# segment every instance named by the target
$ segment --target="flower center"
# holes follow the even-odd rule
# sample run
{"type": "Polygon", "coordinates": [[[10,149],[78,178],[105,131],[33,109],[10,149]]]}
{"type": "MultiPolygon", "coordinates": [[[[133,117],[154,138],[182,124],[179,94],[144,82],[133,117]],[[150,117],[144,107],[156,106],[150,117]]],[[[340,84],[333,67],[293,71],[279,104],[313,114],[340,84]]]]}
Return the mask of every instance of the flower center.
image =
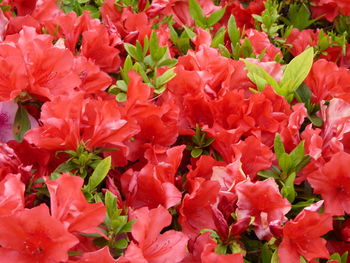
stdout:
{"type": "Polygon", "coordinates": [[[30,239],[26,239],[24,242],[25,251],[29,254],[32,255],[37,255],[43,252],[42,244],[41,240],[36,241],[38,242],[32,242],[34,241],[30,239]]]}

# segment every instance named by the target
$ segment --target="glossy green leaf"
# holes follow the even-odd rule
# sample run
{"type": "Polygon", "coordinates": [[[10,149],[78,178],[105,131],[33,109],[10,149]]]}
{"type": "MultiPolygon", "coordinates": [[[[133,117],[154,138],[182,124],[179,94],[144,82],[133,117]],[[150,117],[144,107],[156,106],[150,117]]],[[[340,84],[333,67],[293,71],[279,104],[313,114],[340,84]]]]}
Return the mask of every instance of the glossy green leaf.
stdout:
{"type": "Polygon", "coordinates": [[[163,86],[165,84],[175,77],[177,75],[174,72],[174,68],[171,68],[164,72],[161,76],[157,77],[156,82],[156,86],[159,87],[163,86]]]}
{"type": "Polygon", "coordinates": [[[284,91],[292,92],[296,91],[303,82],[309,73],[311,69],[313,63],[313,59],[314,55],[313,49],[312,47],[307,49],[302,53],[296,57],[291,60],[289,64],[285,68],[283,77],[281,80],[280,85],[284,91]]]}
{"type": "Polygon", "coordinates": [[[189,0],[189,9],[191,17],[194,19],[196,25],[200,27],[205,28],[207,27],[207,22],[200,5],[196,0],[189,0]]]}
{"type": "Polygon", "coordinates": [[[143,57],[138,54],[137,48],[133,45],[128,43],[124,43],[124,47],[128,54],[133,58],[138,61],[142,61],[143,59],[143,57]]]}
{"type": "Polygon", "coordinates": [[[211,47],[216,48],[220,45],[223,45],[224,44],[224,40],[226,32],[225,28],[223,27],[221,27],[216,33],[213,39],[212,40],[211,47]]]}
{"type": "Polygon", "coordinates": [[[112,218],[115,212],[116,208],[117,200],[116,202],[116,198],[108,189],[105,194],[105,204],[107,212],[107,215],[111,218],[112,218]]]}
{"type": "Polygon", "coordinates": [[[232,15],[231,15],[228,22],[228,34],[231,41],[234,46],[237,43],[239,43],[241,37],[240,33],[241,34],[239,29],[236,24],[235,17],[232,15]]]}
{"type": "Polygon", "coordinates": [[[278,133],[275,135],[274,144],[274,151],[276,155],[277,159],[280,159],[281,155],[286,152],[285,151],[284,145],[282,141],[281,137],[278,133]]]}
{"type": "Polygon", "coordinates": [[[278,163],[280,168],[281,168],[283,172],[288,173],[293,166],[293,162],[291,157],[286,153],[282,153],[278,159],[278,163]]]}
{"type": "Polygon", "coordinates": [[[226,9],[226,7],[225,7],[223,8],[222,8],[212,13],[207,20],[207,24],[209,27],[214,25],[219,22],[225,13],[226,9]]]}
{"type": "Polygon", "coordinates": [[[244,62],[248,71],[247,75],[250,80],[254,83],[255,83],[259,91],[263,91],[266,85],[266,84],[270,84],[278,93],[279,89],[279,85],[275,79],[270,75],[261,67],[253,63],[246,59],[243,59],[244,62]]]}
{"type": "Polygon", "coordinates": [[[90,192],[93,190],[104,180],[108,173],[111,167],[111,156],[109,156],[104,159],[100,161],[96,168],[90,177],[87,185],[86,190],[90,192]]]}
{"type": "Polygon", "coordinates": [[[295,165],[296,165],[301,162],[304,157],[304,152],[305,154],[304,147],[304,141],[303,141],[298,144],[298,145],[290,154],[292,160],[295,165]]]}
{"type": "Polygon", "coordinates": [[[203,153],[203,149],[198,148],[194,148],[193,150],[192,148],[191,155],[193,158],[197,158],[203,153]]]}

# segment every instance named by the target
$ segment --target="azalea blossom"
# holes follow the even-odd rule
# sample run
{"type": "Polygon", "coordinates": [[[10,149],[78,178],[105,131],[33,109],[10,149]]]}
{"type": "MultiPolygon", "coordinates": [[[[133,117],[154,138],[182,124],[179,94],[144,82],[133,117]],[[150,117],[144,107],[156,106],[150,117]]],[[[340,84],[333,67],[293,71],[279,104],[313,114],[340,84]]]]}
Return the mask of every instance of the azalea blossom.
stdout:
{"type": "Polygon", "coordinates": [[[40,262],[47,263],[65,261],[68,259],[68,250],[78,243],[78,239],[67,231],[63,224],[49,214],[49,208],[44,204],[31,209],[26,209],[14,214],[0,217],[0,259],[4,262],[21,262],[25,263],[40,262]]]}
{"type": "Polygon", "coordinates": [[[278,249],[278,255],[281,263],[299,262],[301,256],[305,257],[309,261],[316,258],[329,258],[329,253],[326,247],[326,240],[320,237],[332,230],[332,216],[329,214],[318,214],[318,212],[305,209],[299,213],[295,219],[287,222],[283,229],[283,240],[278,249]]]}

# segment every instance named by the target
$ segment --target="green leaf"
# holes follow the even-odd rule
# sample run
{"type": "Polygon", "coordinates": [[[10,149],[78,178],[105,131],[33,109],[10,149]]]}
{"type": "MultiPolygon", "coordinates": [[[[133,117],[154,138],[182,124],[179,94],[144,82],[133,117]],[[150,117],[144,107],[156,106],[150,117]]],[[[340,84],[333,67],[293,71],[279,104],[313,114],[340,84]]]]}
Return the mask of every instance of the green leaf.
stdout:
{"type": "Polygon", "coordinates": [[[254,83],[255,83],[259,91],[263,91],[266,85],[266,84],[270,84],[275,90],[278,94],[279,89],[279,85],[275,79],[270,75],[261,67],[245,59],[244,58],[244,62],[248,71],[247,75],[250,80],[254,83]]]}
{"type": "Polygon", "coordinates": [[[290,93],[296,91],[303,82],[307,76],[311,69],[313,62],[313,58],[314,54],[312,46],[296,57],[291,60],[289,64],[285,68],[283,77],[280,83],[282,89],[287,91],[290,93]]]}
{"type": "Polygon", "coordinates": [[[61,176],[63,175],[61,173],[53,172],[52,174],[51,172],[50,178],[51,180],[55,180],[61,176]]]}
{"type": "Polygon", "coordinates": [[[200,229],[200,234],[203,234],[208,232],[209,233],[210,233],[211,238],[214,239],[220,239],[220,237],[216,231],[211,229],[202,229],[201,231],[200,229]]]}
{"type": "Polygon", "coordinates": [[[168,82],[176,76],[176,74],[174,72],[174,68],[171,68],[166,71],[160,76],[156,78],[156,86],[157,88],[162,86],[168,82]]]}
{"type": "Polygon", "coordinates": [[[119,80],[115,83],[117,84],[117,88],[122,91],[127,92],[128,87],[127,83],[123,80],[119,80]]]}
{"type": "Polygon", "coordinates": [[[307,85],[303,83],[303,84],[299,86],[299,88],[295,91],[297,95],[296,98],[297,98],[299,102],[303,102],[305,105],[306,106],[310,103],[312,94],[311,91],[307,85]]]}
{"type": "Polygon", "coordinates": [[[222,244],[218,244],[215,248],[215,252],[218,254],[225,255],[227,252],[227,245],[222,244]]]}
{"type": "Polygon", "coordinates": [[[196,25],[200,27],[205,28],[207,27],[207,23],[206,19],[203,14],[203,12],[200,5],[199,4],[196,0],[189,0],[189,9],[191,17],[194,19],[196,25]]]}
{"type": "Polygon", "coordinates": [[[295,166],[301,162],[303,160],[304,156],[304,141],[303,141],[298,144],[298,145],[290,154],[292,160],[295,166]]]}
{"type": "Polygon", "coordinates": [[[111,192],[107,190],[105,196],[105,204],[107,212],[107,215],[111,218],[112,218],[115,212],[117,207],[116,205],[117,203],[116,198],[111,192]]]}
{"type": "Polygon", "coordinates": [[[271,258],[271,263],[279,263],[278,250],[279,249],[276,249],[273,254],[271,258]]]}
{"type": "Polygon", "coordinates": [[[261,255],[262,263],[270,263],[271,261],[272,256],[273,254],[271,250],[269,248],[268,243],[266,243],[262,246],[261,251],[261,255]]]}
{"type": "Polygon", "coordinates": [[[127,101],[127,94],[122,92],[118,93],[116,96],[116,100],[119,102],[123,102],[127,101]]]}
{"type": "Polygon", "coordinates": [[[131,57],[128,55],[125,60],[123,69],[126,74],[131,70],[133,65],[131,57]]]}
{"type": "Polygon", "coordinates": [[[177,63],[178,62],[177,59],[173,58],[168,58],[170,59],[166,59],[160,62],[158,66],[161,67],[163,66],[174,67],[177,63]]]}
{"type": "Polygon", "coordinates": [[[158,61],[155,59],[156,53],[157,53],[159,48],[158,39],[157,35],[155,31],[152,31],[150,39],[150,52],[151,56],[154,61],[158,61]]]}
{"type": "Polygon", "coordinates": [[[79,167],[75,164],[69,161],[67,161],[63,163],[58,166],[54,171],[56,173],[60,173],[69,172],[74,170],[78,168],[79,167]]]}
{"type": "Polygon", "coordinates": [[[138,61],[142,61],[143,59],[143,57],[139,55],[139,54],[136,47],[133,45],[128,43],[124,43],[124,47],[128,54],[136,60],[138,61]]]}
{"type": "Polygon", "coordinates": [[[193,158],[197,158],[203,153],[203,149],[199,148],[194,148],[193,150],[192,148],[191,155],[193,158]]]}
{"type": "Polygon", "coordinates": [[[315,200],[315,198],[312,198],[306,201],[301,201],[297,203],[292,205],[293,210],[294,209],[303,208],[309,206],[313,204],[315,200]]]}
{"type": "Polygon", "coordinates": [[[9,5],[1,5],[0,8],[3,12],[7,12],[11,10],[12,7],[9,5]]]}
{"type": "Polygon", "coordinates": [[[348,253],[349,253],[347,250],[346,253],[345,251],[341,257],[341,263],[346,263],[348,258],[348,253]]]}
{"type": "Polygon", "coordinates": [[[139,57],[141,58],[140,61],[143,61],[144,59],[144,53],[143,48],[138,40],[136,42],[136,50],[139,57]]]}
{"type": "Polygon", "coordinates": [[[148,36],[145,36],[143,46],[143,56],[146,56],[147,53],[149,48],[149,40],[148,36]]]}
{"type": "Polygon", "coordinates": [[[287,198],[290,203],[294,203],[292,202],[294,201],[296,196],[296,192],[294,188],[294,183],[296,175],[295,171],[288,176],[284,186],[283,186],[281,191],[283,196],[287,198]]]}
{"type": "Polygon", "coordinates": [[[280,175],[277,173],[271,170],[261,170],[263,171],[259,171],[258,174],[260,176],[265,178],[269,178],[271,177],[275,179],[280,179],[280,175]]]}
{"type": "Polygon", "coordinates": [[[239,43],[241,37],[240,32],[236,24],[235,17],[232,15],[231,15],[228,22],[228,34],[231,41],[234,46],[237,43],[239,43]]]}
{"type": "Polygon", "coordinates": [[[282,153],[278,159],[278,162],[279,166],[282,170],[284,172],[287,174],[293,166],[292,158],[286,153],[282,153]]]}
{"type": "Polygon", "coordinates": [[[124,249],[128,247],[128,241],[124,238],[122,238],[118,240],[114,243],[114,247],[118,249],[124,249]]]}
{"type": "Polygon", "coordinates": [[[31,127],[31,126],[28,114],[25,108],[21,105],[19,105],[16,113],[13,125],[13,134],[16,141],[21,142],[23,139],[25,132],[27,132],[31,127]]]}
{"type": "Polygon", "coordinates": [[[223,45],[224,44],[224,40],[226,32],[226,31],[224,27],[221,27],[216,33],[212,41],[211,46],[211,47],[216,48],[220,45],[223,45]]]}
{"type": "Polygon", "coordinates": [[[191,40],[193,38],[196,37],[196,34],[189,28],[185,26],[184,27],[184,31],[191,40]]]}
{"type": "Polygon", "coordinates": [[[224,45],[220,44],[219,43],[218,48],[222,56],[229,58],[231,57],[231,53],[230,52],[224,45]]]}
{"type": "Polygon", "coordinates": [[[323,120],[317,116],[315,115],[308,115],[309,120],[310,120],[315,127],[322,127],[323,125],[323,120]]]}
{"type": "Polygon", "coordinates": [[[297,28],[300,30],[302,30],[308,27],[313,23],[318,20],[318,18],[310,20],[311,13],[307,6],[303,3],[300,5],[297,3],[295,3],[290,5],[289,9],[288,14],[290,21],[289,21],[292,26],[293,24],[293,27],[297,28]]]}
{"type": "Polygon", "coordinates": [[[123,225],[124,226],[120,229],[119,233],[130,233],[132,230],[132,225],[137,221],[134,219],[127,222],[127,223],[123,225]]]}
{"type": "Polygon", "coordinates": [[[283,153],[285,153],[285,149],[281,138],[279,134],[278,133],[275,135],[274,144],[274,151],[276,155],[277,159],[281,159],[280,158],[283,153]]]}
{"type": "Polygon", "coordinates": [[[109,156],[104,159],[100,161],[93,173],[89,179],[87,187],[86,186],[87,191],[91,192],[93,190],[102,182],[107,175],[111,167],[111,156],[109,156]]]}
{"type": "Polygon", "coordinates": [[[136,72],[140,74],[142,78],[145,83],[150,83],[149,77],[147,75],[144,68],[143,67],[140,63],[136,62],[133,66],[133,68],[136,72]]]}
{"type": "Polygon", "coordinates": [[[207,21],[207,24],[209,27],[214,25],[221,20],[221,19],[225,13],[226,9],[226,5],[225,7],[220,9],[216,11],[211,14],[207,21]]]}

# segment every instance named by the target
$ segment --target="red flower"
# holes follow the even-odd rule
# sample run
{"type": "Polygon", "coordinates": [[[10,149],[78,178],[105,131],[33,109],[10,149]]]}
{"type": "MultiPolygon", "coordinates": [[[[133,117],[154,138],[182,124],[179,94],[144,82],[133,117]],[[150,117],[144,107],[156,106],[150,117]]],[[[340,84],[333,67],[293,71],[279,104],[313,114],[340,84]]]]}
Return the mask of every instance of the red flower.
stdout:
{"type": "Polygon", "coordinates": [[[275,221],[283,222],[287,220],[285,216],[291,208],[291,205],[287,199],[283,198],[274,179],[270,178],[263,181],[258,181],[254,183],[247,181],[241,183],[236,186],[236,190],[238,197],[237,208],[236,212],[239,218],[243,218],[249,216],[255,217],[254,223],[255,227],[255,232],[259,239],[269,240],[272,236],[269,227],[270,223],[275,221]]]}
{"type": "Polygon", "coordinates": [[[332,229],[332,216],[328,214],[319,214],[316,212],[305,209],[300,213],[299,213],[295,219],[287,222],[283,229],[283,240],[278,249],[278,255],[281,263],[300,262],[300,256],[304,257],[309,261],[316,258],[329,258],[329,253],[326,247],[326,240],[320,237],[332,229]]]}
{"type": "Polygon", "coordinates": [[[68,261],[68,263],[97,263],[95,262],[102,263],[115,263],[119,261],[115,260],[114,260],[109,251],[109,248],[106,246],[96,251],[84,253],[81,257],[77,260],[68,261]]]}
{"type": "Polygon", "coordinates": [[[308,76],[305,81],[308,86],[312,92],[312,100],[318,104],[321,100],[329,100],[335,97],[339,97],[345,93],[348,93],[350,90],[350,70],[337,66],[334,62],[329,62],[323,59],[321,59],[316,61],[313,65],[311,70],[308,76]]]}
{"type": "Polygon", "coordinates": [[[29,14],[31,14],[35,8],[37,0],[13,0],[13,6],[15,7],[17,11],[17,15],[22,16],[29,14]]]}
{"type": "Polygon", "coordinates": [[[0,217],[3,216],[10,215],[16,212],[24,209],[24,192],[25,188],[24,184],[20,180],[20,175],[8,174],[0,183],[0,217]]]}
{"type": "Polygon", "coordinates": [[[33,168],[29,165],[24,165],[21,160],[17,155],[15,151],[6,144],[0,142],[0,181],[6,177],[9,173],[14,174],[21,174],[21,179],[25,181],[26,183],[29,178],[31,178],[31,170],[33,168]]]}
{"type": "Polygon", "coordinates": [[[101,69],[107,72],[114,72],[118,71],[121,63],[121,60],[119,56],[120,51],[109,44],[110,42],[109,36],[107,30],[104,25],[99,25],[90,30],[86,31],[82,34],[83,38],[82,45],[82,54],[86,57],[93,60],[101,69]]]}
{"type": "Polygon", "coordinates": [[[266,169],[270,168],[272,163],[273,158],[273,154],[271,150],[266,145],[262,144],[260,140],[253,136],[250,136],[243,141],[241,141],[233,146],[234,151],[237,159],[241,161],[242,165],[242,169],[246,175],[247,175],[253,180],[257,176],[257,172],[266,169]]]}
{"type": "Polygon", "coordinates": [[[197,237],[193,244],[194,245],[189,246],[189,251],[190,249],[191,254],[187,255],[187,256],[182,263],[211,263],[215,262],[226,263],[244,263],[243,255],[239,253],[231,254],[218,254],[214,251],[217,245],[211,238],[209,233],[205,233],[197,237]]]}
{"type": "Polygon", "coordinates": [[[292,48],[290,49],[290,53],[294,56],[296,56],[303,52],[308,46],[316,46],[318,42],[318,36],[319,32],[317,31],[315,32],[314,30],[310,29],[303,30],[301,31],[295,28],[294,27],[292,31],[286,40],[286,44],[291,44],[292,48]]]}
{"type": "Polygon", "coordinates": [[[253,50],[256,56],[257,57],[261,55],[264,51],[264,55],[261,60],[262,61],[274,61],[275,58],[278,54],[281,58],[283,57],[281,51],[269,41],[269,39],[266,33],[260,32],[254,29],[249,29],[245,32],[252,45],[253,50]]]}
{"type": "Polygon", "coordinates": [[[139,171],[134,171],[130,169],[122,175],[121,180],[123,192],[126,196],[128,205],[134,208],[140,208],[144,206],[151,208],[155,208],[161,205],[168,209],[181,201],[181,193],[175,186],[175,174],[181,160],[178,156],[182,156],[183,146],[177,146],[167,151],[167,158],[166,160],[155,163],[150,162],[139,171]]]}
{"type": "Polygon", "coordinates": [[[313,188],[315,193],[320,194],[325,201],[325,212],[337,216],[344,215],[344,212],[350,214],[350,176],[349,172],[350,164],[350,154],[344,152],[340,152],[333,155],[332,159],[328,162],[321,168],[317,171],[307,176],[307,179],[310,183],[313,188]]]}
{"type": "Polygon", "coordinates": [[[30,210],[26,209],[13,215],[0,217],[0,261],[6,263],[20,262],[23,263],[36,263],[34,262],[48,263],[64,261],[68,260],[68,250],[78,243],[78,240],[66,230],[62,223],[50,216],[48,207],[42,203],[41,205],[30,210]]]}
{"type": "Polygon", "coordinates": [[[312,6],[313,16],[314,17],[319,17],[317,16],[325,15],[325,17],[328,21],[332,22],[334,19],[339,13],[339,12],[346,16],[350,16],[350,12],[349,1],[347,0],[314,0],[312,1],[315,6],[312,6]]]}
{"type": "Polygon", "coordinates": [[[212,229],[216,229],[215,224],[213,218],[213,212],[211,207],[216,201],[219,190],[219,183],[212,181],[205,181],[201,178],[196,178],[192,183],[191,181],[192,187],[191,185],[190,193],[185,195],[181,204],[178,209],[179,213],[179,222],[182,227],[182,232],[189,236],[193,241],[197,235],[198,236],[200,231],[205,228],[212,229]]]}
{"type": "Polygon", "coordinates": [[[106,210],[102,202],[96,203],[88,203],[85,198],[81,190],[84,182],[82,178],[68,175],[64,175],[53,181],[47,179],[46,184],[50,194],[51,211],[52,217],[63,223],[70,232],[96,232],[96,228],[104,219],[106,214],[106,210]]]}
{"type": "Polygon", "coordinates": [[[151,210],[145,207],[130,212],[130,219],[136,219],[136,221],[133,225],[132,230],[132,235],[134,240],[129,246],[121,262],[140,263],[174,263],[181,262],[186,254],[186,247],[188,239],[183,233],[172,230],[167,231],[160,235],[160,233],[164,227],[170,225],[172,218],[168,211],[164,207],[160,206],[159,207],[151,210]]]}
{"type": "Polygon", "coordinates": [[[50,102],[45,103],[42,109],[41,116],[42,126],[32,129],[26,133],[25,137],[28,142],[33,143],[38,147],[50,150],[68,149],[75,150],[78,144],[83,141],[88,148],[92,149],[96,147],[113,147],[120,148],[125,154],[126,148],[124,141],[138,132],[138,127],[133,120],[128,121],[124,119],[121,114],[121,108],[119,108],[115,100],[108,100],[104,101],[95,99],[83,99],[83,94],[78,94],[68,97],[56,97],[50,102]]]}

